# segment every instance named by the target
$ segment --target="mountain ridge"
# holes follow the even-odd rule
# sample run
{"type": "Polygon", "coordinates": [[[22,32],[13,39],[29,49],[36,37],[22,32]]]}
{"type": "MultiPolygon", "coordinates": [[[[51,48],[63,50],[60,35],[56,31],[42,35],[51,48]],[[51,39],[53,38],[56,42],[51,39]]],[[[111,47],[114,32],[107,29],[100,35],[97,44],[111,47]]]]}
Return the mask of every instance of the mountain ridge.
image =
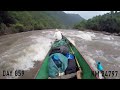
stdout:
{"type": "Polygon", "coordinates": [[[57,28],[62,29],[73,28],[74,24],[78,23],[80,21],[84,19],[79,15],[75,14],[68,14],[62,11],[0,11],[0,34],[15,33],[27,31],[34,30],[49,29],[53,29],[57,28]]]}

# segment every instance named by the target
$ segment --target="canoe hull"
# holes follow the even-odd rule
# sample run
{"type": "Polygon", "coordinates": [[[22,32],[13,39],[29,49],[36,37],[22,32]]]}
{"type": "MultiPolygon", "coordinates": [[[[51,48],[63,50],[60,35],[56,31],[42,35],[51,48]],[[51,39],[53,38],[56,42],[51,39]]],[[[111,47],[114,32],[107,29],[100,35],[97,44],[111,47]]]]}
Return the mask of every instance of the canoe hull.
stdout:
{"type": "MultiPolygon", "coordinates": [[[[65,37],[63,35],[63,39],[65,39],[68,43],[69,41],[69,48],[73,50],[71,51],[73,51],[76,58],[82,70],[82,79],[96,79],[98,78],[94,75],[93,71],[94,72],[93,70],[88,63],[83,57],[73,44],[65,37]]],[[[48,79],[48,67],[49,53],[48,53],[45,58],[37,74],[36,75],[35,79],[48,79]]]]}

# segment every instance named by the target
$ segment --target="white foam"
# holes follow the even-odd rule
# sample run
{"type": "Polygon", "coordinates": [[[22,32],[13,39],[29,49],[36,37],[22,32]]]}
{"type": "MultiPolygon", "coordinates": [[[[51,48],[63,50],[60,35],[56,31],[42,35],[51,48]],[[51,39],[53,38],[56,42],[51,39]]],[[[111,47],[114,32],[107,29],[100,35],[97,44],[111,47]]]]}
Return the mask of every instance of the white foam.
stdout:
{"type": "Polygon", "coordinates": [[[93,69],[96,70],[97,70],[96,65],[95,59],[94,61],[91,57],[87,56],[85,57],[88,62],[90,65],[90,67],[91,65],[93,69]]]}
{"type": "Polygon", "coordinates": [[[76,46],[75,41],[70,38],[66,38],[75,46],[76,46]]]}
{"type": "MultiPolygon", "coordinates": [[[[19,47],[13,47],[9,50],[7,52],[3,53],[3,57],[0,58],[2,62],[4,60],[6,61],[2,64],[6,69],[8,68],[12,68],[13,70],[14,71],[18,69],[21,70],[29,70],[34,67],[35,62],[33,61],[40,61],[44,60],[45,57],[49,50],[51,46],[51,43],[49,43],[53,40],[44,37],[38,36],[31,36],[30,39],[32,43],[26,47],[22,48],[16,52],[17,51],[13,52],[17,49],[15,48],[20,48],[22,44],[20,45],[17,46],[19,47]],[[16,63],[11,63],[14,62],[16,63]]],[[[6,77],[9,78],[18,78],[15,76],[11,77],[6,77]]],[[[26,44],[27,44],[27,42],[23,42],[26,44]]]]}
{"type": "Polygon", "coordinates": [[[104,54],[105,53],[101,50],[96,50],[96,55],[99,56],[103,56],[104,54]]]}
{"type": "Polygon", "coordinates": [[[116,57],[118,58],[115,58],[115,60],[120,61],[120,57],[116,57]]]}
{"type": "Polygon", "coordinates": [[[120,43],[117,41],[116,41],[112,43],[115,44],[113,45],[120,46],[120,43]]]}
{"type": "Polygon", "coordinates": [[[96,37],[94,33],[91,32],[79,31],[74,32],[76,33],[72,32],[64,33],[62,34],[72,37],[70,36],[78,37],[82,39],[91,41],[92,39],[96,37]]]}
{"type": "Polygon", "coordinates": [[[115,39],[111,36],[104,35],[102,38],[102,39],[109,40],[113,40],[115,39]]]}
{"type": "Polygon", "coordinates": [[[110,37],[103,37],[103,39],[107,40],[111,40],[110,37]]]}
{"type": "Polygon", "coordinates": [[[92,37],[96,37],[95,34],[96,33],[91,32],[87,32],[87,34],[88,34],[92,37]]]}
{"type": "MultiPolygon", "coordinates": [[[[98,72],[97,65],[96,61],[94,60],[89,56],[85,56],[86,59],[90,65],[92,67],[94,71],[98,72]]],[[[103,74],[99,73],[99,78],[102,79],[103,79],[102,75],[103,74]]]]}
{"type": "Polygon", "coordinates": [[[75,35],[74,36],[81,38],[85,40],[87,40],[91,41],[93,37],[96,37],[94,33],[90,32],[88,32],[78,31],[78,33],[79,34],[75,35]]]}

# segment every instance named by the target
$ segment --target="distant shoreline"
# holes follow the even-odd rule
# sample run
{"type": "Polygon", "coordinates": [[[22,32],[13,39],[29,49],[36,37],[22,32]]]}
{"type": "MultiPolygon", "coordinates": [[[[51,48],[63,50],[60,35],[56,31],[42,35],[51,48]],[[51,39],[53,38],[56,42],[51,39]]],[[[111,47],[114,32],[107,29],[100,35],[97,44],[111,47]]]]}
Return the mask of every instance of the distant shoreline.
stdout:
{"type": "MultiPolygon", "coordinates": [[[[120,36],[120,32],[119,34],[115,33],[111,33],[103,31],[98,31],[87,29],[82,30],[76,29],[57,29],[60,30],[72,30],[81,31],[92,32],[97,33],[101,33],[105,35],[109,35],[120,36]]],[[[16,34],[28,32],[35,31],[37,31],[46,30],[44,31],[49,30],[56,30],[54,29],[43,29],[39,30],[33,30],[21,32],[13,33],[9,33],[1,35],[0,36],[0,37],[8,35],[16,34]]]]}

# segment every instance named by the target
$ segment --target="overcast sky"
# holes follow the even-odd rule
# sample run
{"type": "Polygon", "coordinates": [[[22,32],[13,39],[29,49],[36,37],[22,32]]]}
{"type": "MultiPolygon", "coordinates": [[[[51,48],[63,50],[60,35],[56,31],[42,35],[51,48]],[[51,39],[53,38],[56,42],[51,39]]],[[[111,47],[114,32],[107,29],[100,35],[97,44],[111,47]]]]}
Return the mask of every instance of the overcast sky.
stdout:
{"type": "Polygon", "coordinates": [[[65,11],[63,12],[69,13],[78,14],[85,19],[88,19],[93,17],[97,15],[102,15],[111,11],[65,11]]]}

